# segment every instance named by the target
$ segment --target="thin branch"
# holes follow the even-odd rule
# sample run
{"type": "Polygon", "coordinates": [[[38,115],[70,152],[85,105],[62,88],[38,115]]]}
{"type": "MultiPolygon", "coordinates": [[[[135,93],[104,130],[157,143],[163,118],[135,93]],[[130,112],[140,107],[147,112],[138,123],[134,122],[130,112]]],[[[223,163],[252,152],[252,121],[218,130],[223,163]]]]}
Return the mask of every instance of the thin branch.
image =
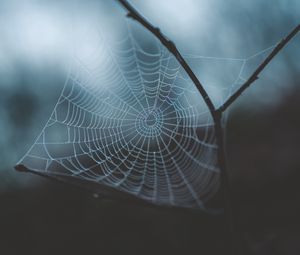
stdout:
{"type": "Polygon", "coordinates": [[[58,182],[68,184],[86,191],[91,194],[94,194],[95,197],[105,200],[109,200],[114,199],[122,202],[123,201],[129,202],[133,204],[145,206],[153,206],[150,202],[137,197],[129,193],[126,193],[115,189],[109,186],[101,184],[95,181],[81,179],[75,176],[68,177],[54,173],[36,171],[28,168],[24,165],[20,164],[15,166],[15,170],[22,173],[28,173],[46,178],[47,179],[58,182]],[[86,182],[89,185],[85,185],[86,182]],[[72,181],[69,180],[72,178],[72,181]]]}
{"type": "Polygon", "coordinates": [[[170,40],[161,32],[159,28],[155,27],[148,21],[132,6],[125,0],[117,0],[128,12],[127,16],[132,18],[138,22],[158,38],[163,45],[169,50],[171,54],[173,54],[180,64],[184,69],[193,82],[203,98],[211,114],[214,119],[216,118],[216,113],[215,115],[216,110],[211,100],[200,81],[199,80],[191,69],[178,50],[175,44],[170,40]]]}
{"type": "Polygon", "coordinates": [[[297,26],[279,43],[267,57],[257,68],[245,83],[231,96],[228,99],[217,111],[221,113],[225,111],[246,89],[258,79],[258,76],[265,68],[278,53],[288,44],[290,40],[294,38],[300,30],[300,24],[297,26]]]}
{"type": "Polygon", "coordinates": [[[23,173],[27,173],[42,177],[52,181],[55,181],[59,183],[67,184],[74,187],[86,192],[89,194],[93,194],[95,198],[108,201],[118,201],[119,204],[139,206],[158,209],[166,210],[170,210],[185,211],[187,210],[196,213],[200,213],[197,209],[186,207],[175,206],[161,204],[157,205],[149,201],[135,196],[129,193],[117,190],[106,185],[94,181],[81,179],[75,176],[69,177],[71,179],[66,179],[66,176],[61,176],[58,174],[53,173],[41,172],[29,169],[25,165],[19,164],[14,167],[17,172],[23,173]]]}

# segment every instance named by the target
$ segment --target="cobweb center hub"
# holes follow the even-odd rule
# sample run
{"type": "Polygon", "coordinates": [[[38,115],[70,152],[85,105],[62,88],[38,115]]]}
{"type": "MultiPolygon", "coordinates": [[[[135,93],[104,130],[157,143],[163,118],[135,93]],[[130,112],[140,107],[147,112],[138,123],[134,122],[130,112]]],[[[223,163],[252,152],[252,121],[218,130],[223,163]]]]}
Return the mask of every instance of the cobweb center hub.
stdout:
{"type": "Polygon", "coordinates": [[[155,137],[160,135],[162,131],[163,121],[163,115],[161,111],[157,109],[156,110],[150,109],[145,109],[145,110],[139,113],[136,118],[135,125],[136,129],[140,135],[147,137],[155,137]]]}
{"type": "Polygon", "coordinates": [[[157,120],[156,119],[155,115],[151,113],[147,116],[146,120],[146,124],[150,126],[151,126],[155,125],[157,120]]]}

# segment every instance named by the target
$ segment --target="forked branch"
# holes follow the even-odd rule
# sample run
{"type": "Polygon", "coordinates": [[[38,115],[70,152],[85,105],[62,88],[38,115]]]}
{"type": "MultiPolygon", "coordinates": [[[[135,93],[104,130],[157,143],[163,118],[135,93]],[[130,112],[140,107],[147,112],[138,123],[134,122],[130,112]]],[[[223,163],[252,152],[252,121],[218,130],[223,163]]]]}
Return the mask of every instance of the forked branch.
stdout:
{"type": "Polygon", "coordinates": [[[176,45],[161,32],[159,28],[155,27],[149,22],[132,6],[125,0],[117,0],[128,12],[127,16],[132,18],[138,22],[153,34],[174,56],[193,82],[204,100],[214,120],[215,124],[216,139],[218,146],[218,164],[221,170],[223,186],[224,186],[225,212],[226,210],[229,231],[231,234],[232,239],[229,243],[232,241],[231,254],[235,254],[234,247],[234,228],[231,205],[231,195],[228,177],[226,169],[223,135],[221,122],[222,114],[247,88],[257,80],[259,75],[271,61],[288,43],[300,30],[300,24],[290,32],[287,37],[282,40],[273,50],[268,56],[257,68],[247,81],[231,96],[228,99],[222,106],[217,109],[215,107],[203,86],[190,67],[177,49],[176,45]]]}
{"type": "Polygon", "coordinates": [[[288,44],[291,39],[293,39],[300,30],[300,24],[292,30],[285,38],[281,40],[273,50],[267,57],[257,68],[254,72],[244,84],[231,96],[228,99],[217,111],[222,112],[224,112],[245,90],[258,79],[258,76],[265,68],[278,53],[288,44]]]}
{"type": "Polygon", "coordinates": [[[175,44],[162,33],[159,28],[155,27],[148,21],[126,0],[117,0],[128,12],[127,16],[132,18],[138,22],[158,38],[160,41],[174,56],[187,73],[195,85],[202,96],[211,113],[214,120],[220,118],[223,112],[252,84],[258,79],[258,76],[272,60],[297,34],[300,30],[300,24],[293,29],[273,50],[267,57],[257,68],[245,83],[232,95],[227,99],[227,101],[216,110],[215,107],[203,86],[190,67],[180,53],[177,48],[175,44]]]}

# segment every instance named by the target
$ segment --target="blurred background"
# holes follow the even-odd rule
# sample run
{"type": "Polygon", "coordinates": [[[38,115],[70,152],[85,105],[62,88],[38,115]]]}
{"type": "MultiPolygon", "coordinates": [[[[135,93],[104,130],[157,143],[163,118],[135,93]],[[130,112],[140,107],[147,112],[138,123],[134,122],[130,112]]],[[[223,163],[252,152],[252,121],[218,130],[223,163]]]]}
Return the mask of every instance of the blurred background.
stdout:
{"type": "MultiPolygon", "coordinates": [[[[30,147],[50,116],[66,80],[75,48],[83,54],[87,54],[90,47],[98,42],[89,29],[100,16],[111,21],[122,18],[127,13],[114,1],[28,0],[24,1],[2,0],[0,6],[0,202],[0,248],[1,254],[108,254],[216,254],[225,253],[226,241],[222,217],[203,215],[197,212],[140,207],[96,199],[90,194],[70,186],[45,180],[39,177],[15,172],[13,168],[30,147]]],[[[234,215],[237,237],[236,245],[242,254],[300,254],[300,223],[298,219],[300,211],[299,159],[300,125],[300,36],[298,35],[276,58],[265,70],[258,81],[240,97],[229,110],[226,132],[226,145],[230,177],[233,193],[234,215]]],[[[195,56],[207,56],[221,58],[244,59],[254,56],[247,64],[244,74],[245,78],[265,56],[262,51],[274,45],[300,22],[300,1],[294,0],[238,1],[234,0],[136,1],[131,0],[132,4],[146,17],[176,43],[181,52],[195,56]]],[[[229,63],[216,65],[210,76],[203,69],[194,70],[205,85],[211,83],[234,89],[238,85],[228,81],[226,74],[218,75],[229,63]]],[[[108,32],[115,31],[117,27],[106,27],[108,32]]],[[[240,70],[233,65],[232,70],[240,70]]]]}

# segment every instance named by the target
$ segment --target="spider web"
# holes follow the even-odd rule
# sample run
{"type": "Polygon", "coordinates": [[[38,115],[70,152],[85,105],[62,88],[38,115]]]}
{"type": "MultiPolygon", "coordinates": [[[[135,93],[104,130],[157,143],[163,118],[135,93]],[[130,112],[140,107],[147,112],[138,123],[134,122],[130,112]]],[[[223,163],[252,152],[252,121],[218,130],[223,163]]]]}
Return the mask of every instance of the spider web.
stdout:
{"type": "MultiPolygon", "coordinates": [[[[175,206],[207,210],[205,204],[216,194],[220,187],[220,171],[217,164],[217,147],[212,117],[198,91],[178,62],[153,36],[148,34],[137,39],[133,26],[127,23],[127,31],[122,39],[110,41],[97,30],[98,43],[88,60],[75,55],[71,71],[51,116],[33,145],[18,163],[33,171],[47,176],[53,176],[73,182],[84,182],[98,192],[105,192],[106,187],[111,191],[115,190],[158,205],[175,206]]],[[[248,58],[222,58],[193,55],[183,55],[195,71],[202,70],[210,63],[213,69],[218,65],[225,66],[232,63],[236,66],[236,72],[229,86],[223,87],[208,82],[206,88],[216,105],[220,105],[245,79],[248,64],[253,60],[261,59],[273,46],[248,58]]]]}

